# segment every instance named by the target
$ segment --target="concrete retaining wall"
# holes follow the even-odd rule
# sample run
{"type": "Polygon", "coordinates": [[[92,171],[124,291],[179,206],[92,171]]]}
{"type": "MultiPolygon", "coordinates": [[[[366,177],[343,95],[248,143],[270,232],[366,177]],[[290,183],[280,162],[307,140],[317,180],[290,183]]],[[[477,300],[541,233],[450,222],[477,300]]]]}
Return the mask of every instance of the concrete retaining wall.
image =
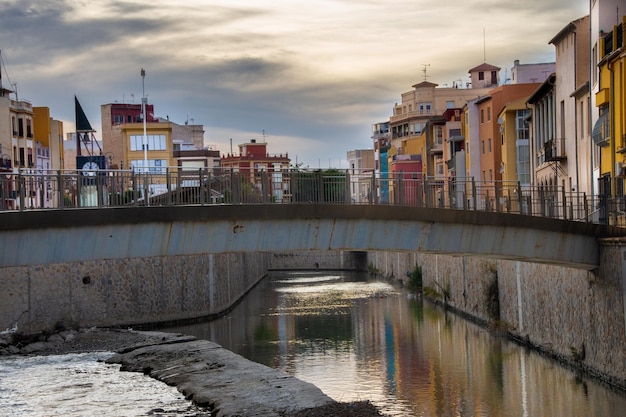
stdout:
{"type": "Polygon", "coordinates": [[[217,314],[229,308],[257,283],[267,273],[269,254],[239,253],[235,254],[212,254],[91,261],[35,266],[2,268],[3,286],[0,296],[0,331],[17,324],[19,332],[29,333],[52,330],[56,327],[126,326],[140,324],[193,318],[217,314]]]}
{"type": "Polygon", "coordinates": [[[270,270],[348,270],[353,271],[366,270],[368,257],[366,252],[344,251],[328,251],[310,250],[308,251],[295,251],[271,253],[269,260],[269,266],[270,270]]]}
{"type": "Polygon", "coordinates": [[[509,332],[514,336],[547,354],[622,388],[626,388],[626,329],[622,266],[624,251],[621,246],[603,245],[601,267],[596,273],[570,268],[521,262],[469,257],[460,257],[411,253],[374,252],[369,254],[369,264],[382,275],[395,278],[405,283],[409,282],[407,275],[418,264],[422,269],[424,287],[429,287],[441,294],[448,293],[447,304],[479,321],[509,332]],[[489,287],[495,280],[497,284],[497,298],[499,302],[499,314],[496,318],[490,310],[489,287]]]}

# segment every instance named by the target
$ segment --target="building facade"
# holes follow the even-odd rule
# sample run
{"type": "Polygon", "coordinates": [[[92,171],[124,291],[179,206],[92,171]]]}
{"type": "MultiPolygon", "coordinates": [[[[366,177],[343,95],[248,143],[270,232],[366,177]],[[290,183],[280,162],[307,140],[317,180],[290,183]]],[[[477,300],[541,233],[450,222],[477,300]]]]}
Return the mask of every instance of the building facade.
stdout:
{"type": "Polygon", "coordinates": [[[599,115],[592,133],[594,143],[600,147],[600,167],[599,192],[602,200],[600,204],[601,210],[609,211],[609,222],[623,222],[618,217],[626,217],[626,58],[624,54],[624,39],[626,24],[626,15],[622,15],[619,24],[615,25],[600,38],[598,43],[599,61],[598,91],[595,96],[595,104],[598,108],[599,115]]]}
{"type": "Polygon", "coordinates": [[[231,172],[236,175],[243,185],[241,198],[261,202],[268,198],[280,202],[291,197],[287,195],[289,188],[289,178],[287,174],[290,168],[290,160],[287,154],[270,155],[267,151],[267,142],[258,142],[253,138],[249,142],[238,145],[239,151],[238,155],[228,154],[221,157],[220,164],[223,172],[231,172]]]}

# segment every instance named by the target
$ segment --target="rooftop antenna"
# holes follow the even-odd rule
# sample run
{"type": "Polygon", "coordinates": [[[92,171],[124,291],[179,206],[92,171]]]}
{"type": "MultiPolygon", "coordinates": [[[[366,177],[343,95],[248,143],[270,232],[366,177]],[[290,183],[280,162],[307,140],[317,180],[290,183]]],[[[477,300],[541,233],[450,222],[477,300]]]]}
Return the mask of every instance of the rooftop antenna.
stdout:
{"type": "Polygon", "coordinates": [[[485,63],[487,62],[486,57],[486,39],[485,28],[483,28],[483,56],[483,63],[485,63]]]}
{"type": "Polygon", "coordinates": [[[263,143],[267,142],[266,141],[266,136],[265,131],[263,128],[262,133],[263,143]]]}
{"type": "Polygon", "coordinates": [[[422,72],[423,72],[424,81],[426,81],[428,76],[427,73],[427,68],[431,65],[429,64],[422,64],[423,68],[422,72]]]}

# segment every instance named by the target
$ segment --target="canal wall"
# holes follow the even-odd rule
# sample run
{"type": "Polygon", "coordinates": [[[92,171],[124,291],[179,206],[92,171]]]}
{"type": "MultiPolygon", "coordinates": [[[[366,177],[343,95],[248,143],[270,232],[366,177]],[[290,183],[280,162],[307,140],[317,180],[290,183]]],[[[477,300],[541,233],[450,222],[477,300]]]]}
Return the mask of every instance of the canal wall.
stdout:
{"type": "Polygon", "coordinates": [[[3,286],[0,296],[0,330],[9,329],[23,333],[33,333],[63,328],[121,326],[132,326],[149,323],[166,322],[217,315],[231,308],[267,273],[270,255],[263,253],[227,253],[213,254],[128,258],[0,268],[3,286]]]}
{"type": "Polygon", "coordinates": [[[368,258],[370,270],[383,276],[395,278],[408,286],[411,273],[416,265],[421,268],[424,294],[501,334],[506,334],[569,366],[583,371],[622,389],[626,389],[626,331],[623,267],[626,249],[621,243],[604,242],[601,248],[601,267],[593,272],[559,266],[472,257],[411,253],[371,252],[368,258]]]}
{"type": "Polygon", "coordinates": [[[285,271],[294,270],[333,270],[364,271],[367,269],[368,261],[368,253],[357,251],[306,250],[308,251],[286,251],[273,253],[269,255],[269,270],[281,270],[285,271]]]}

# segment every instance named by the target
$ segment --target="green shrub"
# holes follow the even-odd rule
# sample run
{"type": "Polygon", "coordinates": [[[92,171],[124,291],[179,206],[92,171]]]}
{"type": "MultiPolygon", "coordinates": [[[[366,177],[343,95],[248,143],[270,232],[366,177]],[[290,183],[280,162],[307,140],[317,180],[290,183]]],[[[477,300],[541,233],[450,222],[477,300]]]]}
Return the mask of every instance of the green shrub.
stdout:
{"type": "Polygon", "coordinates": [[[408,289],[412,292],[417,293],[421,293],[423,288],[422,270],[421,266],[416,264],[413,270],[409,275],[408,289]]]}

